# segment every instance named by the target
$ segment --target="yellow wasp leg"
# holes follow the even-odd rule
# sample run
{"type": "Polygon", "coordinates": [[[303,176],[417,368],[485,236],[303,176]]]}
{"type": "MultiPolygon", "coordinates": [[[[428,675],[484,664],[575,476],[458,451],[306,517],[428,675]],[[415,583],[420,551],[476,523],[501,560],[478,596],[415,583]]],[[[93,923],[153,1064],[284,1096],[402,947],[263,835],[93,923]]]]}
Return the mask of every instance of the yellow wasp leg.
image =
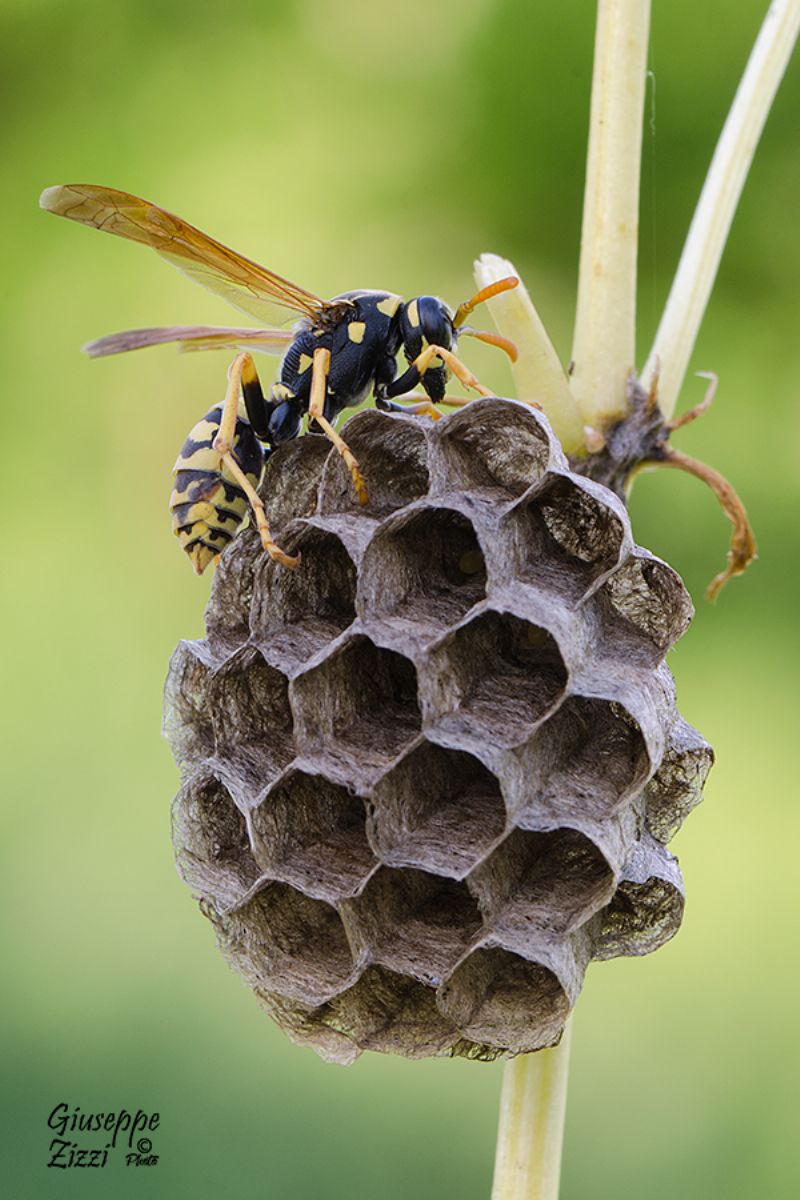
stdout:
{"type": "MultiPolygon", "coordinates": [[[[492,391],[484,387],[464,363],[449,351],[437,345],[429,345],[410,365],[422,377],[435,358],[440,357],[450,371],[465,387],[477,391],[483,396],[490,396],[495,395],[492,391]]],[[[470,402],[466,398],[443,398],[435,403],[453,407],[461,407],[470,402]]],[[[535,401],[523,401],[536,409],[541,409],[541,405],[535,401]]]]}
{"type": "Polygon", "coordinates": [[[441,358],[450,371],[465,387],[477,391],[484,396],[493,396],[493,392],[483,386],[473,373],[452,352],[432,343],[412,362],[411,366],[417,370],[422,377],[436,357],[441,358]]]}
{"type": "Polygon", "coordinates": [[[259,380],[254,362],[250,354],[244,352],[237,356],[229,370],[227,391],[219,430],[213,442],[213,448],[221,457],[221,461],[245,493],[251,506],[263,547],[273,560],[290,569],[297,568],[301,558],[289,556],[277,546],[271,536],[263,502],[238,464],[232,450],[239,403],[239,397],[242,384],[259,380]]]}
{"type": "Polygon", "coordinates": [[[389,411],[404,411],[416,415],[426,415],[435,420],[441,419],[442,415],[427,396],[423,393],[412,392],[404,394],[391,400],[384,401],[378,407],[389,408],[389,411]]]}
{"type": "Polygon", "coordinates": [[[356,459],[347,445],[323,414],[327,387],[327,381],[330,362],[330,353],[328,349],[321,347],[314,350],[311,388],[308,413],[310,421],[315,421],[324,432],[342,457],[350,472],[360,504],[365,505],[368,501],[368,493],[356,459]]]}

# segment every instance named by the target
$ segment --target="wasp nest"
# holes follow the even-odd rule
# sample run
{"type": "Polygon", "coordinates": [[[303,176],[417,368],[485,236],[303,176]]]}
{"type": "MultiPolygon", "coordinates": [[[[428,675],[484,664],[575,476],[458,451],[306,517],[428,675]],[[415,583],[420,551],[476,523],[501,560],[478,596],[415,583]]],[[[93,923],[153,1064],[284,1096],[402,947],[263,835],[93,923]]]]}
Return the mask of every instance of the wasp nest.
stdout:
{"type": "Polygon", "coordinates": [[[482,399],[437,422],[364,410],[345,430],[371,492],[368,507],[359,508],[346,467],[324,439],[307,435],[271,456],[262,492],[282,546],[303,559],[294,573],[272,563],[248,529],[222,555],[207,613],[207,638],[177,647],[166,688],[166,727],[184,776],[174,807],[174,840],[179,869],[212,923],[226,957],[289,1036],[342,1063],[369,1049],[412,1056],[456,1054],[485,1058],[536,1050],[558,1041],[590,960],[648,953],[676,933],[684,907],[680,872],[665,844],[696,802],[711,761],[711,748],[678,715],[665,653],[690,623],[693,606],[672,568],[633,543],[625,505],[607,488],[571,471],[543,416],[517,401],[482,399]]]}

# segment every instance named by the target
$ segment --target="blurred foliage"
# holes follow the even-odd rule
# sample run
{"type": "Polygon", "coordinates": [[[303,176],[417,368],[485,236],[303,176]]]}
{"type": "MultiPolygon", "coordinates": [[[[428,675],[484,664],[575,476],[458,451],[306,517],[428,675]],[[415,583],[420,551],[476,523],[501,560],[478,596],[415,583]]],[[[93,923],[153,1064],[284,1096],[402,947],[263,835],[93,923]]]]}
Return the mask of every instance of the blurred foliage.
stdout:
{"type": "MultiPolygon", "coordinates": [[[[371,1056],[343,1072],[288,1044],[227,970],[171,863],[167,810],[177,776],[158,734],[161,680],[174,642],[199,633],[207,580],[197,582],[171,536],[165,510],[173,460],[188,428],[222,392],[226,362],[216,356],[179,358],[167,349],[93,364],[78,354],[81,342],[119,328],[158,323],[231,320],[231,312],[144,252],[40,214],[35,201],[43,185],[72,181],[107,183],[148,196],[322,295],[361,285],[440,293],[454,303],[471,291],[471,260],[485,248],[510,256],[521,269],[565,360],[571,339],[592,49],[593,6],[587,2],[351,0],[236,0],[223,8],[173,0],[68,5],[51,0],[5,0],[0,7],[0,193],[6,225],[2,328],[6,489],[13,507],[4,527],[4,784],[5,1186],[13,1197],[247,1194],[300,1197],[488,1195],[501,1067],[459,1062],[408,1063],[371,1056]],[[160,1163],[145,1176],[116,1162],[103,1172],[46,1171],[47,1115],[60,1100],[88,1111],[140,1106],[161,1111],[160,1163]]],[[[682,934],[653,958],[592,967],[577,1011],[563,1198],[791,1197],[798,1171],[787,1098],[797,1079],[794,850],[800,829],[793,789],[797,647],[800,226],[797,221],[799,71],[793,63],[756,157],[693,364],[721,374],[714,410],[679,438],[685,450],[712,461],[741,488],[759,536],[761,560],[710,609],[701,590],[723,561],[728,529],[709,494],[674,472],[644,476],[632,496],[636,536],[681,569],[699,605],[696,623],[672,656],[683,711],[715,744],[719,757],[704,804],[677,840],[689,895],[682,934]]],[[[767,0],[656,1],[643,173],[640,360],[644,359],[716,137],[767,0]]],[[[510,377],[490,349],[470,346],[470,364],[501,390],[510,377]]],[[[698,400],[703,383],[688,380],[685,405],[698,400]]]]}

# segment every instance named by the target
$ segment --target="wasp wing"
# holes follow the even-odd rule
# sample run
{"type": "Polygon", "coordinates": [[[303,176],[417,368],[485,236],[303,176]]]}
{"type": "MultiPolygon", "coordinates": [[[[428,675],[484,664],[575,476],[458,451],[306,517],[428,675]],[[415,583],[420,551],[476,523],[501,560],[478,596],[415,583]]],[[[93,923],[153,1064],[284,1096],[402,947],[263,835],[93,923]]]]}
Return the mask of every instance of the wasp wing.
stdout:
{"type": "Polygon", "coordinates": [[[82,348],[92,358],[108,356],[147,347],[177,342],[181,351],[247,348],[278,356],[283,355],[293,339],[293,334],[284,330],[220,327],[200,325],[158,327],[130,330],[106,336],[91,342],[82,348]]]}
{"type": "Polygon", "coordinates": [[[284,322],[293,314],[302,314],[313,320],[331,306],[318,297],[230,249],[183,220],[154,204],[122,191],[95,185],[73,184],[48,188],[40,196],[40,206],[45,210],[150,247],[200,284],[242,310],[267,323],[284,322]]]}

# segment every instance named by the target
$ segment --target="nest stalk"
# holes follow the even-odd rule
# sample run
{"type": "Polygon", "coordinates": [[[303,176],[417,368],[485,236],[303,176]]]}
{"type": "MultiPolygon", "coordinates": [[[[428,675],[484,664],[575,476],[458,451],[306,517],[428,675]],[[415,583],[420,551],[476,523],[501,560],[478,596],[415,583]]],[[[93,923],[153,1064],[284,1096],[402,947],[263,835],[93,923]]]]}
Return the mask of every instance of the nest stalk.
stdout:
{"type": "MultiPolygon", "coordinates": [[[[497,297],[489,303],[499,331],[514,338],[521,350],[514,374],[520,399],[539,400],[577,470],[625,492],[639,469],[659,465],[686,470],[711,486],[733,526],[727,569],[714,578],[707,594],[713,599],[728,578],[743,571],[755,555],[755,541],[743,506],[731,485],[718,472],[666,444],[671,433],[687,421],[671,421],[738,201],[761,132],[800,29],[800,0],[776,0],[770,4],[712,160],[665,310],[639,384],[635,370],[635,320],[640,158],[650,12],[649,0],[598,0],[591,114],[572,371],[567,379],[528,293],[497,297]],[[616,461],[608,446],[615,441],[626,450],[616,461]]],[[[514,1059],[507,1065],[502,1095],[492,1200],[557,1200],[569,1048],[566,1034],[559,1047],[514,1059]]],[[[476,262],[476,277],[481,287],[510,272],[511,264],[490,254],[476,262]]],[[[715,382],[698,410],[708,407],[715,382]]]]}

